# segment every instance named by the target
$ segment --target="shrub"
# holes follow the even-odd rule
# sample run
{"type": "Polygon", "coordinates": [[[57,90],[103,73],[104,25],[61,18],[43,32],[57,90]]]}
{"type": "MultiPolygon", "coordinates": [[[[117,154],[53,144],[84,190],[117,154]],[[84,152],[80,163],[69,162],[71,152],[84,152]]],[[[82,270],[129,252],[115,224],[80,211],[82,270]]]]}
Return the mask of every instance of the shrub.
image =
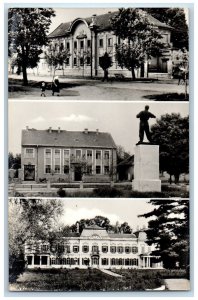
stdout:
{"type": "Polygon", "coordinates": [[[66,197],[66,191],[61,187],[60,187],[57,192],[58,196],[61,197],[66,197]]]}

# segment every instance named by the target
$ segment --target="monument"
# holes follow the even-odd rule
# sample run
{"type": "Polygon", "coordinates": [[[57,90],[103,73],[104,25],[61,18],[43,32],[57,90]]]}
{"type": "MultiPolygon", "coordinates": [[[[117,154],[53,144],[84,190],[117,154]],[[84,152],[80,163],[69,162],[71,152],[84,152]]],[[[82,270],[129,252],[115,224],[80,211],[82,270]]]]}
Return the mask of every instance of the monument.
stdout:
{"type": "Polygon", "coordinates": [[[161,192],[161,181],[159,178],[159,145],[155,145],[152,141],[148,122],[149,118],[155,118],[155,115],[149,112],[149,106],[145,106],[145,110],[142,111],[135,117],[140,118],[139,135],[140,141],[135,145],[134,164],[134,179],[132,182],[132,187],[134,191],[145,192],[161,192]],[[143,142],[144,138],[144,131],[146,135],[149,142],[143,142]]]}

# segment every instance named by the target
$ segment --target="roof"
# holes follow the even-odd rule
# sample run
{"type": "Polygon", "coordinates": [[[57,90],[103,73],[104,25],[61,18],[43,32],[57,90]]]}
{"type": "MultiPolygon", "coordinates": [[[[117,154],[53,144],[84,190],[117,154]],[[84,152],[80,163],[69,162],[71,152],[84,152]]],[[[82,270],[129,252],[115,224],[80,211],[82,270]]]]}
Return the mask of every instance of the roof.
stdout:
{"type": "MultiPolygon", "coordinates": [[[[99,32],[100,31],[113,29],[112,28],[110,20],[110,19],[118,14],[118,11],[113,11],[115,12],[111,12],[104,14],[100,15],[96,15],[95,20],[95,24],[97,27],[99,32]]],[[[48,35],[48,38],[51,38],[65,36],[71,31],[69,31],[72,24],[76,20],[80,19],[79,17],[72,22],[61,23],[55,30],[48,35]]],[[[152,16],[146,12],[144,12],[147,16],[149,20],[150,23],[152,23],[157,26],[163,28],[171,29],[171,27],[164,23],[163,23],[152,16]]],[[[92,22],[92,17],[88,17],[90,18],[85,18],[80,20],[84,20],[88,25],[89,26],[92,22]]]]}
{"type": "Polygon", "coordinates": [[[124,238],[122,239],[127,238],[135,238],[137,237],[133,234],[118,233],[110,233],[108,234],[110,238],[124,238]]]}
{"type": "Polygon", "coordinates": [[[133,166],[134,164],[134,155],[128,157],[127,158],[120,162],[117,166],[118,167],[123,166],[121,167],[126,166],[133,166]]]}
{"type": "Polygon", "coordinates": [[[115,149],[116,146],[112,137],[111,134],[105,132],[89,131],[86,133],[85,131],[79,132],[81,131],[72,131],[60,130],[62,131],[54,130],[43,130],[30,129],[26,130],[22,130],[22,146],[37,146],[58,147],[79,148],[77,147],[84,148],[102,148],[115,149]]]}

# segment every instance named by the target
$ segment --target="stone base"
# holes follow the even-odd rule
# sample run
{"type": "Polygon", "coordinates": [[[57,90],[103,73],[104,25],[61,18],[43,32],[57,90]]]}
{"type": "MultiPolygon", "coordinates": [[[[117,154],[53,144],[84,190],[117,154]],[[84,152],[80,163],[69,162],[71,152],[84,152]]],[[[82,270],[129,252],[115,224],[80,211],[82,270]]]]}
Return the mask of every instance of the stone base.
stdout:
{"type": "Polygon", "coordinates": [[[132,188],[134,191],[145,192],[161,192],[161,180],[135,180],[135,178],[132,182],[132,188]]]}

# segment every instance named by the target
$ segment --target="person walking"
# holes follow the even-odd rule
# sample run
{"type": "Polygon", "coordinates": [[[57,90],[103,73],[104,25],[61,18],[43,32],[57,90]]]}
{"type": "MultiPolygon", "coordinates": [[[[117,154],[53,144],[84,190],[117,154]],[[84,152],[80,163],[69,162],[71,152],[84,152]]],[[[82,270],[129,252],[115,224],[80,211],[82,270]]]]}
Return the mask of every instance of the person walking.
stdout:
{"type": "Polygon", "coordinates": [[[57,93],[57,96],[59,96],[60,90],[60,84],[58,76],[55,76],[52,82],[52,96],[54,96],[54,93],[57,93]]]}
{"type": "Polygon", "coordinates": [[[45,91],[46,89],[46,83],[43,81],[42,80],[41,87],[41,98],[42,96],[46,97],[45,91]]]}

